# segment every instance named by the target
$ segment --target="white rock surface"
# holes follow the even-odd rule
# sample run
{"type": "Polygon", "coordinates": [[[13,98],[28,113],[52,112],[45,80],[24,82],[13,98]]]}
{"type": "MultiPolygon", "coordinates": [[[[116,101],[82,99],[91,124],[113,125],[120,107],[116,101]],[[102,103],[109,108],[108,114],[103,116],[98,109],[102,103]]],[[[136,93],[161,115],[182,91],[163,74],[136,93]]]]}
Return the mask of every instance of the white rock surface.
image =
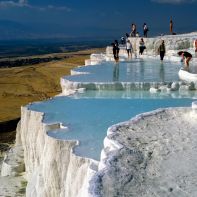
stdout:
{"type": "Polygon", "coordinates": [[[29,197],[61,197],[65,196],[74,197],[80,197],[89,196],[89,181],[94,174],[97,169],[97,163],[92,160],[75,156],[72,152],[72,148],[78,143],[74,141],[62,141],[52,138],[47,135],[47,131],[51,129],[55,126],[55,129],[59,124],[51,125],[47,125],[42,123],[43,118],[43,114],[38,112],[30,111],[25,107],[22,108],[21,125],[20,132],[17,136],[17,145],[22,145],[24,149],[24,158],[26,170],[26,175],[28,182],[26,190],[26,195],[29,197]]]}
{"type": "Polygon", "coordinates": [[[178,82],[173,82],[171,86],[171,90],[173,91],[177,91],[179,88],[180,87],[178,82]]]}
{"type": "Polygon", "coordinates": [[[24,161],[23,154],[23,147],[21,146],[16,146],[12,148],[11,148],[5,156],[5,158],[4,158],[1,170],[1,175],[2,177],[7,176],[16,176],[25,171],[24,161]]]}
{"type": "Polygon", "coordinates": [[[193,101],[195,102],[192,102],[192,109],[196,110],[197,108],[197,101],[193,101]]]}
{"type": "Polygon", "coordinates": [[[105,61],[106,61],[106,55],[102,53],[98,54],[92,54],[90,55],[90,59],[85,60],[85,66],[90,65],[94,65],[99,64],[105,61]]]}
{"type": "Polygon", "coordinates": [[[151,92],[149,93],[156,93],[162,91],[160,89],[151,87],[149,91],[151,92]]]}
{"type": "Polygon", "coordinates": [[[5,176],[7,177],[0,177],[0,196],[3,197],[24,197],[25,195],[26,180],[21,176],[14,177],[10,176],[5,176]]]}
{"type": "MultiPolygon", "coordinates": [[[[161,42],[161,40],[163,40],[165,41],[166,51],[166,55],[169,56],[177,56],[177,52],[180,50],[187,50],[193,54],[194,54],[193,42],[197,37],[197,32],[193,32],[195,33],[185,34],[173,35],[161,36],[153,38],[144,38],[145,43],[146,47],[145,54],[154,55],[158,55],[158,49],[161,42]]],[[[140,38],[129,38],[135,49],[137,52],[139,49],[139,44],[140,38]]]]}
{"type": "Polygon", "coordinates": [[[186,82],[192,82],[197,83],[197,74],[195,73],[191,73],[186,70],[182,69],[181,68],[178,74],[180,79],[186,82]]]}
{"type": "Polygon", "coordinates": [[[197,197],[197,135],[196,131],[197,125],[197,114],[190,108],[172,108],[170,109],[158,110],[148,113],[140,115],[127,122],[116,125],[108,129],[112,132],[108,132],[107,141],[119,144],[115,149],[111,149],[111,143],[105,143],[104,153],[107,157],[103,158],[99,165],[101,166],[101,170],[97,175],[101,180],[97,187],[100,188],[100,195],[109,197],[116,196],[121,196],[128,197],[132,196],[139,197],[151,197],[155,196],[164,197],[168,196],[191,197],[197,197]]]}

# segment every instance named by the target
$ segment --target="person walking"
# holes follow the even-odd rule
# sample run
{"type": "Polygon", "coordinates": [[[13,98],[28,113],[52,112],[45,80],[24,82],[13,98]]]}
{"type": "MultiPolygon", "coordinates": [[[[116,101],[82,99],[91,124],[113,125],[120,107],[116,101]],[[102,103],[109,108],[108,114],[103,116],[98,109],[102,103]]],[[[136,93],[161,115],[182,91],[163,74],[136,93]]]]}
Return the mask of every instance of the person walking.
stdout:
{"type": "Polygon", "coordinates": [[[163,61],[165,54],[166,50],[165,47],[165,43],[163,39],[162,41],[158,49],[158,50],[160,57],[161,62],[163,62],[163,61]]]}
{"type": "Polygon", "coordinates": [[[146,23],[144,23],[143,26],[143,33],[145,38],[147,38],[148,31],[149,31],[148,27],[146,23]]]}
{"type": "Polygon", "coordinates": [[[142,39],[144,38],[141,38],[139,44],[139,55],[142,55],[145,49],[146,49],[144,40],[142,39]]]}
{"type": "Polygon", "coordinates": [[[187,71],[189,68],[189,62],[192,58],[192,54],[188,53],[190,52],[184,51],[179,51],[177,54],[182,57],[183,62],[184,61],[186,68],[187,71]]]}
{"type": "Polygon", "coordinates": [[[131,43],[129,39],[128,39],[126,43],[126,48],[128,56],[129,59],[129,54],[132,59],[132,52],[133,48],[131,43]]]}

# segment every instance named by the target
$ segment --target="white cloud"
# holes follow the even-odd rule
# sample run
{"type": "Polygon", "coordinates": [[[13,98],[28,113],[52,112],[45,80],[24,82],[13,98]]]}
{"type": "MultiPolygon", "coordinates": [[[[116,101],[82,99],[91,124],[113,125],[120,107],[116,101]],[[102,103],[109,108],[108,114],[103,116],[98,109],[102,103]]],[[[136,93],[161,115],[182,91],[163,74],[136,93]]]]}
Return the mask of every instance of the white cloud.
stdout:
{"type": "Polygon", "coordinates": [[[70,10],[71,12],[71,9],[65,6],[59,6],[49,5],[45,8],[48,9],[60,10],[64,10],[69,12],[70,10]]]}
{"type": "Polygon", "coordinates": [[[42,6],[36,6],[29,4],[28,0],[16,0],[18,1],[12,0],[5,0],[7,1],[3,0],[3,1],[0,0],[0,8],[4,8],[17,7],[24,7],[32,9],[41,10],[39,11],[50,10],[48,9],[52,10],[67,11],[67,12],[71,11],[71,9],[65,6],[59,6],[49,5],[41,7],[42,6]]]}
{"type": "Polygon", "coordinates": [[[28,2],[24,0],[14,1],[9,0],[7,1],[0,1],[0,7],[6,8],[9,7],[24,7],[28,6],[28,2]]]}
{"type": "Polygon", "coordinates": [[[175,4],[189,3],[197,2],[197,0],[152,0],[153,2],[162,3],[175,4]]]}

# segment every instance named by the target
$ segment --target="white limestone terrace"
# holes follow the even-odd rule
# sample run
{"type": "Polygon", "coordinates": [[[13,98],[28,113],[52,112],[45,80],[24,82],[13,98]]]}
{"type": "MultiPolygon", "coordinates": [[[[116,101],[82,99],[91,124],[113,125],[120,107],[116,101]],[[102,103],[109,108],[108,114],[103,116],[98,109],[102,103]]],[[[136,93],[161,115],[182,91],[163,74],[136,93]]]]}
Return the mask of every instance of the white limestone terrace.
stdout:
{"type": "MultiPolygon", "coordinates": [[[[168,196],[191,197],[197,196],[197,139],[196,127],[197,117],[197,113],[196,109],[186,108],[171,108],[167,109],[160,109],[147,113],[141,114],[130,120],[113,126],[108,129],[108,134],[104,141],[104,147],[102,154],[102,159],[99,165],[99,170],[94,179],[97,184],[95,186],[95,193],[99,196],[106,196],[110,197],[115,196],[123,196],[127,197],[131,196],[140,197],[150,197],[155,196],[164,197],[168,196]]],[[[196,108],[196,104],[192,105],[196,108]]]]}
{"type": "MultiPolygon", "coordinates": [[[[27,180],[26,197],[74,197],[129,196],[142,196],[146,197],[159,196],[184,196],[193,197],[197,195],[196,192],[196,149],[197,145],[196,136],[196,123],[197,117],[195,109],[197,103],[193,103],[193,108],[176,108],[164,109],[140,115],[127,122],[120,123],[109,128],[107,135],[104,141],[104,148],[99,162],[75,155],[73,149],[79,142],[75,140],[60,140],[48,134],[52,131],[61,129],[65,126],[61,122],[45,123],[44,120],[45,114],[39,111],[31,110],[26,106],[21,108],[21,120],[18,126],[17,132],[16,147],[22,147],[24,154],[25,171],[27,180]]],[[[21,162],[15,162],[9,161],[9,155],[6,157],[7,165],[2,172],[4,176],[9,176],[15,174],[14,169],[21,171],[22,167],[21,162]]],[[[188,89],[195,89],[195,84],[190,84],[190,87],[178,82],[159,87],[155,87],[154,91],[160,88],[162,92],[178,88],[184,91],[188,89]]],[[[72,81],[72,85],[68,85],[64,95],[70,93],[79,88],[78,84],[72,81]]],[[[182,36],[183,40],[193,40],[197,33],[182,36]]],[[[166,36],[166,39],[170,38],[174,44],[181,36],[166,36]]],[[[97,56],[102,56],[102,61],[107,61],[106,57],[110,58],[110,56],[100,55],[97,56]]],[[[118,75],[118,68],[113,76],[116,82],[118,75]]],[[[169,54],[169,59],[178,60],[178,58],[169,54]]],[[[191,45],[179,45],[190,48],[184,48],[190,50],[191,45]]],[[[85,70],[83,74],[89,75],[85,70]]],[[[68,114],[72,115],[72,110],[68,114]]],[[[151,55],[150,58],[156,58],[151,55]]],[[[76,111],[81,109],[77,107],[76,111]]],[[[188,41],[184,42],[179,43],[188,43],[188,41]]],[[[63,86],[66,84],[64,80],[63,86]]],[[[51,99],[52,103],[55,100],[51,99]]]]}
{"type": "MultiPolygon", "coordinates": [[[[75,109],[69,102],[66,106],[60,104],[60,106],[64,112],[60,121],[58,122],[46,122],[47,116],[56,116],[60,111],[54,111],[55,104],[55,99],[48,100],[54,105],[44,105],[44,102],[33,103],[31,108],[31,106],[22,107],[21,113],[21,121],[18,128],[16,143],[16,147],[23,147],[24,151],[25,172],[28,183],[26,190],[26,196],[31,197],[40,196],[45,197],[67,196],[72,197],[79,196],[83,197],[96,196],[105,188],[100,188],[101,180],[100,173],[103,173],[103,167],[101,170],[99,166],[104,166],[102,163],[108,153],[106,147],[106,143],[104,143],[106,153],[101,155],[101,163],[92,159],[76,155],[74,149],[82,143],[74,138],[60,138],[57,136],[51,134],[54,132],[59,132],[61,134],[68,124],[68,128],[74,126],[68,122],[60,122],[63,118],[63,116],[71,116],[77,120],[83,115],[82,124],[87,125],[90,121],[83,112],[88,110],[88,114],[92,117],[98,114],[100,118],[99,120],[106,117],[110,118],[110,114],[114,114],[113,118],[117,118],[120,116],[123,120],[128,119],[134,115],[131,114],[135,113],[134,106],[140,110],[142,110],[143,105],[151,107],[155,105],[158,108],[157,102],[152,100],[144,100],[143,102],[139,99],[134,99],[133,103],[127,99],[117,103],[115,99],[108,99],[107,105],[102,106],[103,100],[92,99],[97,107],[97,112],[92,111],[93,106],[89,105],[92,101],[86,99],[86,105],[81,107],[79,105],[75,105],[75,109]],[[51,110],[54,113],[44,113],[38,111],[48,111],[53,106],[51,110]],[[102,114],[98,111],[103,107],[102,114]],[[127,113],[131,115],[125,117],[127,113]],[[34,108],[37,104],[37,110],[34,108]],[[114,109],[113,113],[109,112],[114,109]],[[71,105],[71,109],[67,109],[71,105]],[[117,106],[121,109],[115,107],[117,106]]],[[[191,100],[186,100],[182,102],[181,99],[176,100],[167,100],[166,106],[172,105],[173,106],[180,106],[179,102],[188,106],[188,102],[191,103],[191,100]]],[[[4,170],[4,176],[10,176],[10,170],[5,170],[14,168],[9,167],[4,170]]],[[[96,128],[103,123],[99,122],[96,124],[94,123],[96,135],[100,135],[96,128]]],[[[160,99],[159,104],[164,107],[164,100],[160,99]]],[[[112,147],[111,143],[107,145],[113,149],[116,145],[116,141],[112,147]]],[[[77,99],[73,101],[76,104],[83,99],[77,99]]],[[[82,132],[83,137],[90,137],[84,132],[82,132]]],[[[56,100],[63,100],[63,97],[57,97],[56,100]]],[[[111,125],[115,119],[112,119],[111,125]]],[[[103,196],[109,196],[104,194],[103,196]]]]}
{"type": "Polygon", "coordinates": [[[112,52],[112,47],[106,47],[106,54],[91,54],[90,60],[86,60],[86,67],[80,67],[71,71],[71,75],[79,75],[77,76],[61,77],[61,85],[63,94],[66,95],[78,89],[83,88],[90,90],[100,90],[105,89],[114,90],[145,89],[156,88],[159,92],[158,88],[164,86],[173,91],[175,86],[179,88],[179,87],[187,85],[186,89],[197,89],[197,60],[193,45],[194,40],[197,38],[197,32],[194,33],[177,35],[166,36],[151,38],[144,38],[146,49],[143,56],[138,56],[139,50],[139,42],[140,38],[129,38],[132,44],[137,58],[134,57],[133,59],[128,61],[127,54],[124,46],[120,46],[120,53],[119,51],[120,60],[120,64],[113,64],[114,60],[112,52]],[[181,68],[184,64],[180,63],[180,58],[176,53],[181,50],[188,50],[193,56],[190,67],[189,72],[181,68]],[[165,40],[166,50],[166,54],[163,65],[159,61],[158,48],[161,40],[165,40]],[[185,84],[171,86],[172,83],[177,84],[180,78],[185,84]],[[158,60],[158,62],[153,61],[151,60],[158,60]],[[93,67],[89,65],[97,65],[93,67]],[[155,74],[158,78],[154,78],[155,74]],[[138,75],[142,72],[142,75],[138,75]],[[143,61],[145,59],[145,64],[143,61]]]}
{"type": "Polygon", "coordinates": [[[104,89],[113,90],[125,90],[144,89],[148,90],[151,86],[156,87],[166,84],[170,85],[174,81],[179,81],[178,74],[179,69],[181,68],[181,64],[169,62],[165,62],[164,64],[161,64],[160,61],[150,60],[143,61],[139,59],[126,62],[121,62],[115,65],[114,62],[104,62],[100,64],[92,66],[93,65],[78,68],[71,71],[74,75],[61,78],[62,93],[66,94],[71,90],[75,90],[80,88],[84,88],[88,90],[100,90],[104,89]]]}
{"type": "MultiPolygon", "coordinates": [[[[145,46],[146,44],[146,49],[144,52],[145,56],[153,58],[159,59],[158,52],[158,48],[161,43],[162,40],[166,41],[165,42],[166,50],[166,54],[165,59],[175,61],[179,61],[180,59],[181,58],[177,57],[177,52],[181,50],[186,50],[194,55],[194,49],[193,44],[195,39],[197,39],[197,32],[192,32],[194,33],[184,34],[172,35],[160,36],[152,38],[144,38],[145,46]]],[[[140,38],[129,38],[133,46],[134,52],[137,53],[137,57],[138,55],[140,38]]],[[[107,47],[106,52],[107,58],[108,56],[107,60],[112,60],[113,58],[112,51],[112,47],[107,47]]],[[[120,57],[124,59],[127,55],[125,49],[125,47],[120,47],[120,57]]]]}
{"type": "Polygon", "coordinates": [[[49,124],[43,123],[44,113],[29,110],[27,107],[23,107],[21,111],[21,120],[18,126],[19,132],[17,133],[16,146],[22,145],[24,152],[24,158],[26,178],[28,182],[26,190],[26,197],[60,197],[58,196],[80,197],[89,196],[89,181],[97,169],[98,165],[96,161],[89,159],[80,157],[73,154],[73,147],[79,143],[75,140],[59,140],[50,136],[47,133],[52,130],[56,129],[61,128],[61,123],[53,123],[49,124]]]}

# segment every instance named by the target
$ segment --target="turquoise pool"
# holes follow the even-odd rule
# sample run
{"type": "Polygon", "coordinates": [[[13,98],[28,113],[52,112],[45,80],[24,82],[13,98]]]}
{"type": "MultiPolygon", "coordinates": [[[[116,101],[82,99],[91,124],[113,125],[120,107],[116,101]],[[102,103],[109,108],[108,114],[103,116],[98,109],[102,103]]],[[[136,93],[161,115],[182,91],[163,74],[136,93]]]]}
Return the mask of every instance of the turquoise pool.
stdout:
{"type": "MultiPolygon", "coordinates": [[[[131,119],[133,117],[138,114],[160,108],[168,107],[191,106],[193,99],[191,98],[197,98],[196,92],[182,92],[160,93],[152,94],[148,91],[135,89],[135,91],[131,88],[124,90],[118,90],[105,89],[105,85],[104,87],[104,91],[98,90],[87,90],[83,93],[79,94],[80,93],[67,97],[59,97],[43,102],[32,104],[28,106],[30,110],[40,111],[45,113],[44,122],[48,123],[61,122],[67,128],[59,130],[49,131],[48,134],[55,138],[69,140],[79,140],[80,145],[75,148],[74,152],[78,155],[99,160],[104,138],[109,127],[114,124],[131,119]]],[[[160,61],[146,60],[134,60],[130,62],[122,62],[118,64],[111,62],[106,62],[100,65],[80,67],[74,70],[77,73],[81,72],[90,74],[83,74],[65,77],[65,84],[78,82],[82,84],[95,82],[96,83],[102,82],[104,85],[110,83],[115,84],[123,82],[133,83],[138,82],[146,82],[149,84],[152,82],[167,82],[178,81],[178,72],[181,66],[180,64],[171,63],[171,62],[160,63],[160,61]]]]}
{"type": "Polygon", "coordinates": [[[178,75],[178,71],[183,66],[179,63],[166,62],[162,63],[160,61],[154,60],[146,60],[140,59],[138,60],[133,60],[129,62],[122,62],[118,63],[110,62],[105,62],[102,64],[91,66],[85,66],[74,69],[74,71],[79,72],[87,72],[90,74],[82,75],[84,74],[80,75],[68,76],[64,78],[70,81],[83,82],[107,82],[105,83],[112,82],[166,82],[177,81],[179,80],[178,75]]]}
{"type": "Polygon", "coordinates": [[[103,140],[106,135],[107,128],[112,125],[120,122],[128,120],[138,114],[141,113],[157,109],[157,108],[186,106],[190,106],[193,100],[190,98],[172,98],[172,96],[168,95],[163,96],[158,94],[151,97],[151,95],[146,92],[143,94],[136,95],[136,91],[133,92],[133,97],[131,91],[129,97],[121,97],[127,93],[123,92],[119,92],[115,95],[111,92],[113,96],[113,100],[109,96],[110,92],[103,93],[101,97],[95,97],[96,92],[88,92],[88,91],[83,94],[76,95],[69,97],[59,97],[43,102],[35,103],[28,106],[30,110],[40,111],[45,113],[44,122],[48,123],[55,122],[62,122],[68,129],[50,131],[48,134],[56,138],[61,139],[70,140],[75,139],[80,141],[80,145],[75,148],[74,152],[78,155],[99,160],[100,158],[101,149],[103,148],[103,140]]]}

